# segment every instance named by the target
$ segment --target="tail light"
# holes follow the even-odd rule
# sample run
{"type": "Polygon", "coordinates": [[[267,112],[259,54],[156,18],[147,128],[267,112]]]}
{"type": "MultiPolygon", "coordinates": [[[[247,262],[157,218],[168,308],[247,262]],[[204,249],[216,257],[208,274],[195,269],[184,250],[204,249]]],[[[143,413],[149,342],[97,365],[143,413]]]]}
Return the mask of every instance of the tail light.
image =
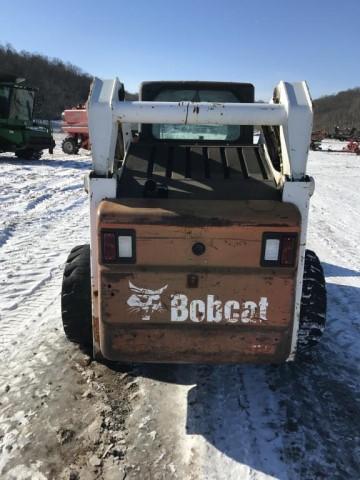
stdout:
{"type": "Polygon", "coordinates": [[[136,234],[135,230],[129,229],[119,229],[110,231],[106,230],[101,232],[102,258],[103,263],[110,263],[129,264],[136,262],[136,234]]]}
{"type": "Polygon", "coordinates": [[[295,265],[298,241],[298,235],[295,233],[264,233],[262,242],[261,263],[262,266],[274,266],[291,267],[295,265]]]}
{"type": "Polygon", "coordinates": [[[116,240],[115,233],[113,232],[103,232],[102,237],[103,255],[103,259],[105,262],[114,261],[116,260],[116,240]]]}
{"type": "Polygon", "coordinates": [[[293,266],[295,262],[296,254],[297,239],[296,236],[292,235],[287,235],[282,237],[281,246],[281,256],[280,261],[281,265],[286,266],[293,266]]]}

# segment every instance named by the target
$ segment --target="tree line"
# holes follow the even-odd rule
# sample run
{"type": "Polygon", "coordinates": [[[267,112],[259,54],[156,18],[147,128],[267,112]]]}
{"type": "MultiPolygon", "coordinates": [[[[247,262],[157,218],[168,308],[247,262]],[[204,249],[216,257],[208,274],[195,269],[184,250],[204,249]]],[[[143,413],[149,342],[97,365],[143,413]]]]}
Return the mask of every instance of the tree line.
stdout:
{"type": "Polygon", "coordinates": [[[9,44],[4,46],[0,46],[0,73],[15,75],[21,78],[25,78],[27,85],[39,89],[36,98],[34,113],[35,118],[48,119],[56,119],[60,117],[63,110],[85,101],[88,95],[90,85],[92,80],[91,76],[83,72],[77,67],[69,63],[65,63],[61,60],[56,58],[52,59],[36,53],[31,53],[24,51],[18,52],[9,44]]]}
{"type": "Polygon", "coordinates": [[[323,129],[330,133],[334,131],[335,126],[339,126],[341,129],[354,127],[358,130],[360,130],[360,88],[354,88],[331,95],[325,96],[318,99],[314,100],[313,104],[314,110],[314,130],[318,130],[323,129]]]}
{"type": "MultiPolygon", "coordinates": [[[[15,50],[11,44],[0,46],[0,74],[12,74],[25,79],[28,85],[39,89],[36,99],[35,110],[34,114],[36,118],[47,119],[58,119],[64,109],[70,108],[86,101],[92,80],[92,76],[71,63],[66,63],[56,58],[49,58],[41,54],[15,50]]],[[[350,128],[355,127],[360,130],[360,87],[330,95],[314,100],[314,130],[323,129],[332,133],[336,124],[341,128],[350,128]]],[[[126,99],[137,99],[137,95],[126,92],[126,99]]]]}
{"type": "MultiPolygon", "coordinates": [[[[41,119],[59,119],[64,109],[73,107],[86,101],[88,96],[90,87],[93,77],[76,66],[70,63],[66,63],[59,59],[55,58],[49,58],[41,54],[15,50],[10,44],[6,45],[0,45],[0,75],[4,74],[15,75],[20,78],[25,78],[27,85],[38,89],[34,110],[34,117],[41,119]]],[[[131,94],[127,94],[127,98],[136,99],[137,95],[131,94]]]]}

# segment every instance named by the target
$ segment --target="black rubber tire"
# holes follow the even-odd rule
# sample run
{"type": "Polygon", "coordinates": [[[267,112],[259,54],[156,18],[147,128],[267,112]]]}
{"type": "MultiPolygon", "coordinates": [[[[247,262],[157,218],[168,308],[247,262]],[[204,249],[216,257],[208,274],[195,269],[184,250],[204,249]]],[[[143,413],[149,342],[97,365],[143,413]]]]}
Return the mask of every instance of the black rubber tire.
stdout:
{"type": "Polygon", "coordinates": [[[90,254],[90,246],[86,244],[75,247],[70,252],[64,269],[61,298],[61,306],[63,326],[66,337],[71,341],[78,344],[86,351],[91,352],[92,348],[92,323],[91,300],[90,254]]]}
{"type": "Polygon", "coordinates": [[[78,153],[79,149],[76,139],[73,137],[67,137],[63,140],[62,145],[62,149],[65,154],[74,155],[78,153]]]}
{"type": "Polygon", "coordinates": [[[21,150],[17,150],[14,154],[18,157],[16,158],[27,160],[39,160],[41,157],[43,153],[42,150],[25,149],[21,150]]]}
{"type": "Polygon", "coordinates": [[[300,316],[299,328],[297,346],[297,352],[301,354],[318,344],[325,328],[327,303],[326,292],[326,287],[324,273],[319,259],[315,253],[310,250],[306,250],[305,255],[305,260],[303,282],[300,316]]]}

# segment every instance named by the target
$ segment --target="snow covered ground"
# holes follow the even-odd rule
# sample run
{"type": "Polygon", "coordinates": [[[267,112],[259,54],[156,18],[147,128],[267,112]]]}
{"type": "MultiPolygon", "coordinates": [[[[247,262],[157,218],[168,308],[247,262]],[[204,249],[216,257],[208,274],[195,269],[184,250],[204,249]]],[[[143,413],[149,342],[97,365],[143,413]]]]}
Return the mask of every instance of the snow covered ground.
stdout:
{"type": "Polygon", "coordinates": [[[321,344],[311,357],[299,363],[280,366],[136,366],[125,369],[113,365],[108,367],[92,362],[63,338],[60,314],[60,296],[62,268],[69,251],[75,245],[88,242],[88,220],[87,197],[83,189],[83,175],[90,168],[91,158],[84,152],[75,156],[65,156],[59,147],[62,138],[59,133],[54,156],[46,154],[41,161],[19,161],[9,154],[0,154],[0,284],[1,288],[0,305],[0,477],[7,480],[44,479],[182,479],[355,479],[360,478],[360,247],[359,207],[360,203],[360,156],[311,151],[308,172],[316,178],[316,190],[311,204],[309,247],[317,252],[323,262],[328,284],[328,324],[321,344]]]}

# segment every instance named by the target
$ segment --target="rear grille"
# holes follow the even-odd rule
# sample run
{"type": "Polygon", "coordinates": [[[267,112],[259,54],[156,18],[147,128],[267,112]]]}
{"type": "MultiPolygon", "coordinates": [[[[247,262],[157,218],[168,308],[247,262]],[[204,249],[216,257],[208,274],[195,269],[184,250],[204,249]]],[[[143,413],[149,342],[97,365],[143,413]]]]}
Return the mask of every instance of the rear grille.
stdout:
{"type": "Polygon", "coordinates": [[[214,146],[209,147],[197,146],[184,146],[165,144],[133,144],[126,159],[124,171],[119,186],[120,196],[141,197],[143,185],[148,178],[167,186],[169,190],[169,196],[176,198],[183,198],[191,196],[198,198],[210,198],[233,199],[237,198],[248,199],[272,199],[279,198],[279,193],[277,189],[262,149],[257,146],[240,146],[236,147],[214,146]]]}
{"type": "Polygon", "coordinates": [[[215,178],[227,179],[235,176],[239,176],[245,179],[252,177],[264,180],[269,179],[269,175],[268,166],[258,148],[250,147],[193,147],[187,146],[181,147],[152,145],[147,147],[138,148],[134,151],[130,152],[127,162],[128,167],[136,171],[140,172],[145,170],[144,160],[148,157],[146,168],[146,173],[148,178],[152,177],[154,174],[168,178],[174,177],[179,178],[199,179],[199,180],[215,178]],[[145,151],[149,148],[149,152],[145,151]]]}

